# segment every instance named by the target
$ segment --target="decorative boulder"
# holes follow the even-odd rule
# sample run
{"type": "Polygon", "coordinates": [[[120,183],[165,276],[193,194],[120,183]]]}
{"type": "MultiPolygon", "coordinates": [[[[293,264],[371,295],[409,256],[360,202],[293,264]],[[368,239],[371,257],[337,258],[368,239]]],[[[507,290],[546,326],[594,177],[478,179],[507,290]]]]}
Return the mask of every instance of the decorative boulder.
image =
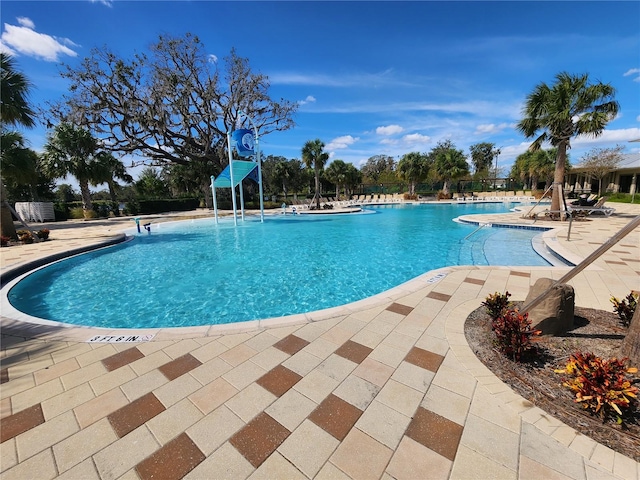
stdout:
{"type": "MultiPolygon", "coordinates": [[[[530,310],[528,318],[530,319],[533,330],[541,330],[543,335],[555,335],[564,333],[573,328],[574,322],[575,295],[573,287],[567,284],[561,284],[552,288],[543,301],[538,305],[530,310]]],[[[531,301],[539,296],[550,288],[555,281],[547,278],[542,278],[537,280],[530,290],[525,301],[525,304],[531,301]]]]}

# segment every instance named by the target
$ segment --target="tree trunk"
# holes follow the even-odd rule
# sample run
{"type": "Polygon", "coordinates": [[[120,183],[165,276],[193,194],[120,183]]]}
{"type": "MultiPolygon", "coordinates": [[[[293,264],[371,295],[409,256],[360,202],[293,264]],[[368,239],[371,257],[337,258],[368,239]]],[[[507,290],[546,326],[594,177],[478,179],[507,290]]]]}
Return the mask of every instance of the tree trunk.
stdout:
{"type": "Polygon", "coordinates": [[[200,187],[202,192],[204,195],[205,203],[205,207],[208,208],[212,208],[213,206],[212,193],[210,179],[205,180],[207,181],[203,181],[200,187]]]}
{"type": "Polygon", "coordinates": [[[636,367],[640,367],[640,307],[636,307],[636,309],[627,333],[621,347],[620,351],[622,357],[628,357],[630,366],[636,367]]]}
{"type": "Polygon", "coordinates": [[[318,211],[320,208],[320,187],[319,170],[316,165],[315,170],[315,187],[316,193],[315,191],[316,204],[318,211]]]}
{"type": "Polygon", "coordinates": [[[560,196],[562,192],[562,188],[558,188],[564,185],[564,180],[566,159],[567,141],[563,139],[558,145],[558,152],[555,164],[554,181],[551,206],[550,210],[555,211],[559,211],[561,206],[562,200],[560,196]]]}
{"type": "Polygon", "coordinates": [[[17,237],[16,231],[11,212],[6,202],[4,186],[3,182],[0,178],[0,227],[1,235],[15,240],[17,237]]]}
{"type": "Polygon", "coordinates": [[[39,200],[38,195],[37,188],[36,184],[32,183],[30,183],[29,188],[31,197],[33,202],[38,202],[39,200]]]}
{"type": "Polygon", "coordinates": [[[117,197],[115,187],[113,180],[111,180],[107,182],[110,198],[113,204],[117,203],[117,197]]]}
{"type": "Polygon", "coordinates": [[[85,220],[93,217],[88,213],[93,210],[93,207],[91,199],[90,194],[89,184],[87,179],[79,179],[79,183],[81,194],[83,207],[83,213],[85,220]]]}

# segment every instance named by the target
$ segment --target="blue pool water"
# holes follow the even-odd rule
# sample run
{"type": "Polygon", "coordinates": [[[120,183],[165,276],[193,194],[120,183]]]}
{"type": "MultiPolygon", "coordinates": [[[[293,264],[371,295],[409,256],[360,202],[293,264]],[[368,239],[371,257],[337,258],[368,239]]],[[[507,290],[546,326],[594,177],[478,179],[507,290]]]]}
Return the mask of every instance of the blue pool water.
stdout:
{"type": "Polygon", "coordinates": [[[433,269],[456,265],[549,265],[531,248],[531,240],[539,231],[519,229],[482,228],[465,240],[478,227],[451,221],[457,216],[475,213],[508,212],[509,204],[482,204],[478,205],[403,205],[370,207],[376,213],[321,216],[266,216],[263,224],[255,219],[239,222],[236,228],[228,218],[215,225],[212,219],[155,225],[150,235],[144,233],[123,244],[61,261],[31,274],[11,289],[8,299],[17,309],[36,317],[68,323],[115,328],[146,328],[220,324],[306,312],[340,305],[378,294],[433,269]]]}

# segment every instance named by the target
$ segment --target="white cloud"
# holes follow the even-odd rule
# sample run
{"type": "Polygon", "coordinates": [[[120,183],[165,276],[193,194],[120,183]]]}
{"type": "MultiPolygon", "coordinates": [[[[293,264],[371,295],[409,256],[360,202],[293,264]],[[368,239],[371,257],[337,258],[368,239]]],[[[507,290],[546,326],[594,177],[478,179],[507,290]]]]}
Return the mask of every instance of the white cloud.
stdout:
{"type": "Polygon", "coordinates": [[[459,114],[485,116],[490,113],[496,117],[504,119],[520,119],[522,107],[520,103],[512,103],[480,101],[472,100],[467,102],[445,102],[441,103],[431,102],[389,102],[379,101],[367,103],[351,104],[344,102],[332,104],[327,104],[320,108],[315,108],[315,113],[346,114],[385,114],[392,113],[396,115],[402,113],[410,113],[414,115],[423,115],[427,113],[440,116],[444,114],[454,115],[459,114]]]}
{"type": "Polygon", "coordinates": [[[399,143],[398,140],[389,138],[384,138],[378,143],[385,145],[396,145],[399,143]]]}
{"type": "Polygon", "coordinates": [[[346,136],[341,136],[334,139],[326,145],[326,150],[345,149],[359,140],[359,137],[354,137],[350,135],[344,135],[346,136]]]}
{"type": "Polygon", "coordinates": [[[214,64],[218,62],[218,57],[214,54],[209,54],[208,56],[208,60],[210,63],[214,63],[214,64]]]}
{"type": "Polygon", "coordinates": [[[35,29],[35,25],[32,20],[26,17],[18,17],[17,20],[20,25],[29,29],[33,30],[35,29]]]}
{"type": "Polygon", "coordinates": [[[21,17],[17,19],[20,26],[12,25],[5,23],[3,32],[0,38],[0,50],[14,54],[21,54],[53,62],[59,61],[59,55],[66,55],[74,57],[78,54],[72,49],[79,46],[66,38],[60,38],[36,32],[34,23],[29,19],[25,17],[21,17]]]}
{"type": "Polygon", "coordinates": [[[640,68],[632,68],[623,74],[624,77],[633,75],[636,77],[632,80],[635,82],[640,82],[640,68]]]}
{"type": "Polygon", "coordinates": [[[604,144],[623,143],[640,138],[640,128],[627,128],[625,129],[605,130],[600,136],[596,137],[580,136],[571,140],[571,147],[577,147],[583,145],[604,144]]]}
{"type": "Polygon", "coordinates": [[[99,3],[104,5],[108,7],[112,7],[113,3],[113,1],[111,0],[90,0],[92,4],[93,3],[99,3]]]}
{"type": "Polygon", "coordinates": [[[391,69],[380,72],[368,73],[354,73],[342,75],[319,73],[277,72],[273,72],[269,74],[269,79],[272,85],[310,85],[328,87],[374,87],[376,88],[386,86],[403,87],[407,87],[411,86],[416,87],[422,85],[418,82],[412,81],[408,81],[396,77],[391,69]]]}
{"type": "Polygon", "coordinates": [[[391,135],[400,133],[404,130],[401,126],[397,125],[390,125],[386,126],[376,127],[376,134],[381,135],[391,135]]]}
{"type": "Polygon", "coordinates": [[[297,103],[300,105],[304,105],[308,103],[312,103],[316,102],[316,98],[310,95],[303,100],[299,100],[297,103]]]}
{"type": "Polygon", "coordinates": [[[414,146],[418,145],[422,145],[430,142],[431,137],[417,133],[409,134],[402,137],[402,141],[407,145],[412,145],[414,146]]]}
{"type": "Polygon", "coordinates": [[[640,115],[636,117],[636,121],[640,122],[640,115]]]}
{"type": "Polygon", "coordinates": [[[498,124],[500,125],[492,124],[481,124],[476,127],[475,134],[497,133],[507,128],[509,124],[505,123],[498,124]]]}

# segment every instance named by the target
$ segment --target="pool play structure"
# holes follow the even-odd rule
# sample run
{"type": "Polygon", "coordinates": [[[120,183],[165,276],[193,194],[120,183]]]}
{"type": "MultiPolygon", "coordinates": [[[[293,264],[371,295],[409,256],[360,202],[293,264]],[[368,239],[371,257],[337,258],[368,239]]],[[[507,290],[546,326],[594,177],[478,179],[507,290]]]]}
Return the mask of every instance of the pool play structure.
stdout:
{"type": "Polygon", "coordinates": [[[263,222],[252,217],[234,226],[232,219],[208,219],[152,224],[138,234],[135,228],[130,230],[128,242],[62,260],[25,275],[8,285],[8,300],[14,308],[33,317],[65,323],[110,328],[156,328],[224,324],[292,315],[339,306],[374,296],[432,271],[455,265],[504,265],[549,266],[548,262],[531,246],[541,229],[492,228],[453,221],[461,215],[506,212],[512,204],[476,204],[394,205],[367,207],[362,212],[342,215],[268,215],[263,222]]]}

